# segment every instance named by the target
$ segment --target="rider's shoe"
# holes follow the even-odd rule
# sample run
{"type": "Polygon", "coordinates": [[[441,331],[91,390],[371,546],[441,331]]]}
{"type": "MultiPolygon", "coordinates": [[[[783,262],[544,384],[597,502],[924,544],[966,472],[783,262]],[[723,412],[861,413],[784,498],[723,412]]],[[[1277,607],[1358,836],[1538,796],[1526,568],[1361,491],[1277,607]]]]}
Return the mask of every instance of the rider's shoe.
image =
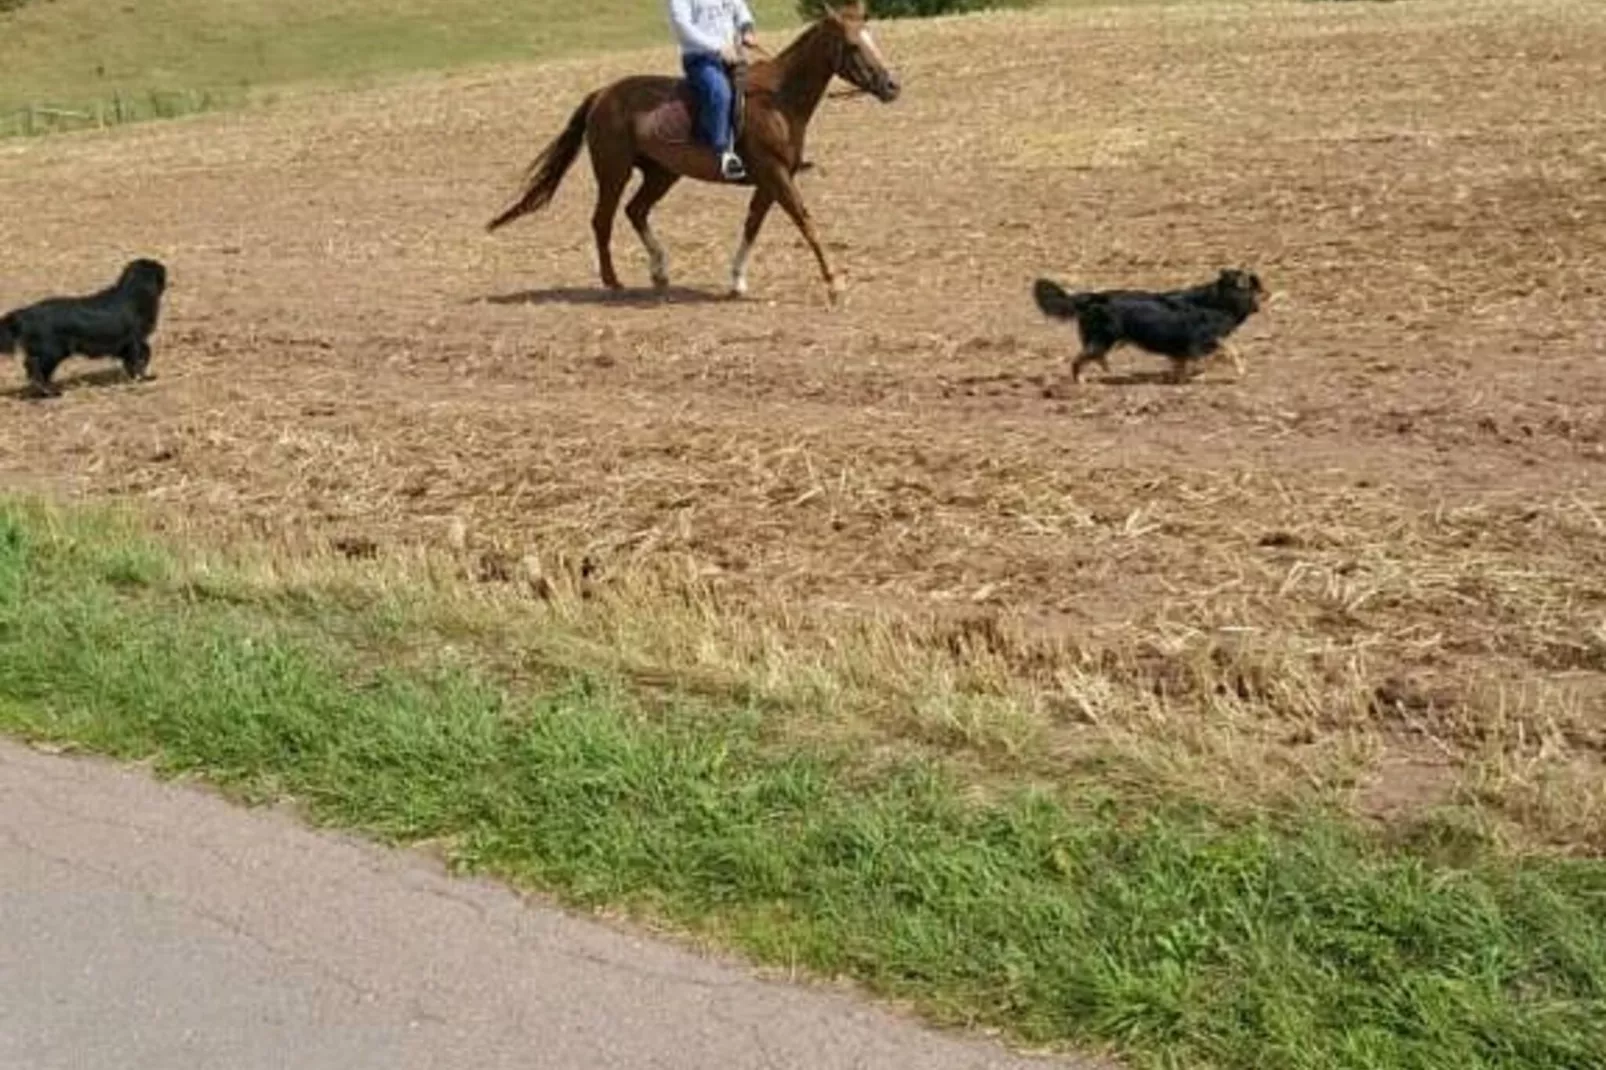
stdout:
{"type": "Polygon", "coordinates": [[[722,155],[720,163],[721,175],[726,181],[735,182],[744,181],[747,177],[747,172],[744,164],[740,157],[733,151],[727,151],[722,155]]]}

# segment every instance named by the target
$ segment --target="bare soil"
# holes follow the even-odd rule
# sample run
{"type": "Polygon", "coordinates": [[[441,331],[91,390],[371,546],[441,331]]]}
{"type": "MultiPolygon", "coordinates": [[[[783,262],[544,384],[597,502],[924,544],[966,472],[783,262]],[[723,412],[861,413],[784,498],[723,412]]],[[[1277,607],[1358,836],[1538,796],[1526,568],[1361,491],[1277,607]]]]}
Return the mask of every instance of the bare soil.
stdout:
{"type": "Polygon", "coordinates": [[[1088,643],[1119,636],[1266,635],[1366,656],[1364,678],[1349,682],[1385,722],[1434,722],[1470,746],[1516,709],[1531,735],[1594,761],[1606,729],[1606,8],[1580,2],[1424,0],[1393,5],[1228,4],[1016,14],[884,26],[879,35],[907,85],[898,104],[829,100],[815,127],[804,190],[850,286],[847,308],[830,312],[808,255],[779,212],[768,222],[743,303],[721,299],[744,202],[741,192],[683,184],[656,215],[677,288],[660,297],[648,291],[645,255],[622,218],[614,239],[623,272],[643,289],[620,301],[599,292],[590,245],[591,178],[582,162],[550,211],[488,237],[481,229],[584,92],[613,75],[672,67],[669,51],[414,81],[356,95],[299,97],[266,112],[200,118],[110,133],[0,144],[0,243],[9,261],[0,306],[100,284],[136,253],[168,260],[174,284],[149,383],[128,387],[88,362],[64,368],[69,393],[53,403],[1,400],[0,469],[12,486],[127,500],[216,535],[441,544],[456,534],[515,555],[592,560],[612,573],[691,568],[721,589],[795,603],[998,612],[1088,643]],[[1028,290],[1039,273],[1087,287],[1187,285],[1239,264],[1259,271],[1276,297],[1240,334],[1248,377],[1218,370],[1180,387],[1158,381],[1161,359],[1118,354],[1113,380],[1060,383],[1075,332],[1040,320],[1028,290]]]}

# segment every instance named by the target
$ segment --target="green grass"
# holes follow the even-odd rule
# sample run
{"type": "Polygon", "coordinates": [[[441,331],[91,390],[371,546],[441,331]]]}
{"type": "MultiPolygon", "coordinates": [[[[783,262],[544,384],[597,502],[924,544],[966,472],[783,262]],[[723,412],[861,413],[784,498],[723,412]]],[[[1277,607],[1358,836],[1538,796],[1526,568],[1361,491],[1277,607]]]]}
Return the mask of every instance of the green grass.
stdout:
{"type": "MultiPolygon", "coordinates": [[[[55,0],[0,12],[0,33],[6,59],[0,65],[0,135],[60,129],[192,111],[239,103],[260,90],[302,83],[344,83],[408,72],[457,68],[475,64],[542,59],[660,43],[672,61],[672,42],[661,0],[400,0],[382,5],[369,0],[149,0],[111,5],[98,0],[55,0]]],[[[758,0],[752,5],[766,30],[783,31],[796,21],[786,0],[758,0]]]]}
{"type": "MultiPolygon", "coordinates": [[[[31,135],[184,115],[240,105],[281,88],[308,84],[342,86],[413,72],[459,69],[482,64],[541,60],[659,44],[672,65],[673,47],[662,0],[401,0],[382,4],[369,0],[152,0],[109,4],[101,0],[32,0],[13,7],[0,0],[0,136],[31,135]]],[[[773,45],[790,37],[798,22],[794,0],[750,0],[763,37],[773,45]]],[[[1046,0],[1054,6],[1189,2],[1185,0],[1046,0]]],[[[1004,0],[1007,6],[1025,6],[1040,0],[1004,0]]]]}
{"type": "Polygon", "coordinates": [[[247,799],[297,798],[312,818],[399,842],[438,841],[456,864],[550,891],[572,904],[630,910],[745,951],[759,960],[856,978],[878,993],[909,999],[936,1021],[997,1026],[1020,1039],[1116,1050],[1136,1067],[1577,1068],[1606,1065],[1606,866],[1597,861],[1507,857],[1476,838],[1447,832],[1402,846],[1321,813],[1230,819],[1200,800],[1146,797],[1093,782],[974,791],[939,761],[914,757],[872,766],[853,753],[797,743],[760,711],[677,698],[646,702],[614,680],[552,672],[547,690],[498,678],[461,653],[461,636],[421,632],[413,591],[377,583],[360,563],[331,563],[329,584],[247,582],[230,567],[172,553],[105,515],[65,514],[14,501],[0,504],[0,732],[64,742],[206,778],[247,799]]]}

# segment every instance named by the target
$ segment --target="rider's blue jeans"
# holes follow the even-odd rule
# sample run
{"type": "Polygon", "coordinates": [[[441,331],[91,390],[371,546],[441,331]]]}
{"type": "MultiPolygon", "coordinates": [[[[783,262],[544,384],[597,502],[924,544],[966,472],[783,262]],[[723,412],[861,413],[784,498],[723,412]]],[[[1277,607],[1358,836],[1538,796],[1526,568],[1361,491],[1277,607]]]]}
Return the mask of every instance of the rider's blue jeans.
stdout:
{"type": "Polygon", "coordinates": [[[733,93],[730,79],[719,56],[705,53],[688,53],[683,55],[683,69],[697,101],[696,128],[699,139],[721,153],[731,150],[733,141],[732,120],[733,93]]]}

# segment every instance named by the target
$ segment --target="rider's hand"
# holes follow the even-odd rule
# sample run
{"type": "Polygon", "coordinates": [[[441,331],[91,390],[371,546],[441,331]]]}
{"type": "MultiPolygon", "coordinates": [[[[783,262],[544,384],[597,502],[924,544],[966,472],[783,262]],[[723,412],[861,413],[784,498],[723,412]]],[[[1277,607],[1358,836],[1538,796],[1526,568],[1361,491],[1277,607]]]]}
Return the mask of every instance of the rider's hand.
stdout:
{"type": "Polygon", "coordinates": [[[744,30],[741,36],[741,45],[745,48],[750,49],[758,47],[756,32],[751,28],[744,30]]]}

